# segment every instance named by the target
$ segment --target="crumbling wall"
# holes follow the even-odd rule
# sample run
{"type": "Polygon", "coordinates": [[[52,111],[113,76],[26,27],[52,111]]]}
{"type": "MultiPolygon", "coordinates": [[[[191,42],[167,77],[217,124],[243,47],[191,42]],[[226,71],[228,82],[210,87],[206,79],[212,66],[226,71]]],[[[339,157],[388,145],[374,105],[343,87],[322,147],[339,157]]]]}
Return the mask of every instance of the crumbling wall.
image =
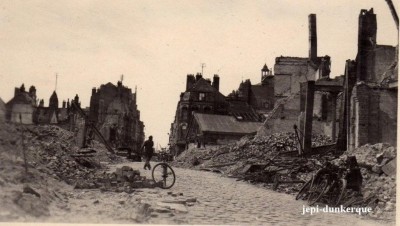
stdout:
{"type": "Polygon", "coordinates": [[[388,143],[392,145],[392,146],[396,146],[397,138],[397,123],[398,95],[397,90],[378,90],[379,98],[379,103],[375,103],[379,106],[379,126],[381,134],[382,134],[380,142],[384,143],[388,143]]]}
{"type": "Polygon", "coordinates": [[[394,146],[396,145],[397,137],[397,90],[379,89],[374,89],[362,83],[354,87],[351,98],[350,123],[350,143],[351,149],[361,146],[368,143],[372,144],[377,143],[386,142],[394,146]]]}
{"type": "Polygon", "coordinates": [[[308,63],[308,58],[286,57],[277,57],[276,62],[274,66],[275,80],[275,95],[279,95],[287,93],[298,93],[300,90],[300,83],[310,80],[315,80],[317,70],[308,63]]]}
{"type": "Polygon", "coordinates": [[[294,132],[293,125],[298,123],[298,117],[300,113],[299,105],[300,101],[300,95],[293,95],[279,100],[274,108],[257,133],[257,136],[265,136],[270,135],[274,133],[289,132],[294,132]]]}

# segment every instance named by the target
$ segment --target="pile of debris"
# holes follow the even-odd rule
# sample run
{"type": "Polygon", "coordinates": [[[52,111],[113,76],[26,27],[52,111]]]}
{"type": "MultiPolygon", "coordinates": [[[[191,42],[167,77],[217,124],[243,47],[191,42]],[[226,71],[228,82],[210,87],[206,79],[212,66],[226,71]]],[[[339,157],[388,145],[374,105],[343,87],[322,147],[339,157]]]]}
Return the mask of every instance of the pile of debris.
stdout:
{"type": "Polygon", "coordinates": [[[346,205],[351,205],[368,206],[374,209],[370,215],[374,217],[390,219],[393,219],[395,215],[396,197],[396,148],[387,144],[379,143],[372,145],[368,144],[351,151],[347,151],[337,160],[333,162],[336,164],[340,164],[343,160],[349,156],[355,156],[359,165],[363,179],[362,188],[362,197],[350,196],[346,197],[347,200],[346,205]]]}
{"type": "Polygon", "coordinates": [[[75,185],[78,181],[95,182],[98,170],[104,168],[101,162],[117,163],[123,160],[112,154],[109,153],[104,146],[96,141],[94,141],[94,145],[95,149],[82,149],[77,146],[75,142],[74,133],[63,129],[57,126],[47,125],[36,126],[30,125],[17,125],[5,124],[2,131],[4,133],[0,134],[0,145],[3,145],[5,150],[13,152],[12,154],[22,157],[25,153],[28,168],[34,168],[58,180],[62,180],[71,185],[75,185]]]}
{"type": "MultiPolygon", "coordinates": [[[[175,166],[186,167],[223,173],[229,176],[254,183],[265,183],[265,185],[280,191],[287,193],[295,194],[299,189],[304,181],[308,179],[309,173],[317,169],[322,157],[321,155],[317,154],[307,159],[298,157],[298,147],[299,141],[295,133],[277,133],[266,136],[247,136],[243,138],[235,144],[219,146],[212,146],[205,149],[190,149],[182,153],[175,161],[175,166]],[[195,159],[198,164],[193,164],[195,159]]],[[[331,144],[330,138],[322,135],[313,135],[312,140],[313,146],[318,146],[331,144]]],[[[323,157],[325,158],[327,154],[324,152],[323,157]]]]}
{"type": "MultiPolygon", "coordinates": [[[[131,193],[137,188],[153,188],[162,186],[162,181],[156,183],[152,180],[140,175],[140,171],[132,168],[128,166],[124,166],[116,169],[115,172],[109,173],[104,172],[101,177],[98,178],[96,183],[92,183],[94,187],[99,187],[103,191],[122,192],[131,193]]],[[[91,188],[89,183],[89,187],[82,184],[79,188],[91,188]]]]}

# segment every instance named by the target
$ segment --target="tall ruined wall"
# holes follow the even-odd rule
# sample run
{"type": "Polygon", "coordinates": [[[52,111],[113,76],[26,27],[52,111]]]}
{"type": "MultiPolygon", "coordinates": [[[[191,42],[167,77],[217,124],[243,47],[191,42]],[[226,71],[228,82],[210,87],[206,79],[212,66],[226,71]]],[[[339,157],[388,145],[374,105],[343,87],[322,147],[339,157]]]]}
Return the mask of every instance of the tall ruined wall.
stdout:
{"type": "Polygon", "coordinates": [[[382,137],[381,142],[389,143],[396,147],[397,137],[397,125],[398,95],[397,90],[378,90],[379,98],[377,105],[379,104],[379,126],[381,131],[382,137]]]}
{"type": "Polygon", "coordinates": [[[350,147],[355,148],[368,143],[372,144],[376,143],[385,142],[396,146],[397,138],[397,90],[379,89],[373,89],[364,84],[360,84],[354,87],[351,98],[350,125],[350,147]]]}

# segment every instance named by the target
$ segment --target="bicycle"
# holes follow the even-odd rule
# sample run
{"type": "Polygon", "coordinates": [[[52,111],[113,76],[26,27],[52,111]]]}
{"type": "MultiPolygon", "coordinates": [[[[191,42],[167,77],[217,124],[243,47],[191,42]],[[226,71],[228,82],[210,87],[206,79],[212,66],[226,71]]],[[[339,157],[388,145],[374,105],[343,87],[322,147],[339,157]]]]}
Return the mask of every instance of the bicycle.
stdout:
{"type": "MultiPolygon", "coordinates": [[[[362,177],[358,167],[354,167],[358,164],[356,162],[348,164],[347,168],[339,167],[326,162],[323,168],[322,168],[315,173],[310,180],[305,183],[296,196],[296,200],[301,199],[307,199],[309,205],[313,205],[324,197],[325,197],[328,204],[336,206],[340,204],[345,196],[346,192],[348,188],[360,191],[362,181],[362,177]],[[348,181],[353,182],[355,181],[357,183],[348,183],[348,181]]],[[[357,161],[353,158],[349,158],[350,162],[357,161]]]]}
{"type": "Polygon", "coordinates": [[[308,203],[309,205],[313,205],[324,197],[327,197],[327,203],[334,206],[339,205],[343,198],[346,191],[347,184],[347,180],[345,178],[346,172],[347,174],[347,169],[343,168],[336,167],[328,163],[324,168],[320,169],[316,174],[316,176],[312,178],[312,180],[309,192],[308,203]]]}
{"type": "Polygon", "coordinates": [[[157,184],[163,189],[168,189],[172,187],[175,183],[176,179],[175,173],[174,171],[170,165],[166,163],[167,154],[163,152],[160,156],[162,162],[159,163],[154,166],[152,172],[152,177],[153,181],[157,184]]]}

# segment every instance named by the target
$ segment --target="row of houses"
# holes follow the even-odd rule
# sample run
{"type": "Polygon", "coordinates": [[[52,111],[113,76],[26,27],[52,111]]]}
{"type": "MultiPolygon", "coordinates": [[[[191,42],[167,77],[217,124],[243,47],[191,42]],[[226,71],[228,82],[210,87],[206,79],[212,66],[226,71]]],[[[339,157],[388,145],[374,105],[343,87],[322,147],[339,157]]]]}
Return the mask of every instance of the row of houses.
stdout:
{"type": "Polygon", "coordinates": [[[253,134],[264,135],[280,132],[293,132],[293,124],[299,125],[303,131],[309,130],[314,133],[325,134],[337,142],[338,148],[343,150],[352,149],[367,143],[374,143],[385,142],[396,146],[397,130],[397,92],[398,70],[398,47],[376,44],[377,27],[376,14],[371,10],[361,10],[359,17],[358,50],[355,59],[346,61],[343,75],[330,75],[331,58],[327,55],[318,56],[317,43],[316,14],[310,14],[308,18],[309,22],[309,57],[290,57],[284,56],[276,57],[273,71],[265,65],[261,70],[261,82],[255,85],[251,84],[250,79],[240,83],[239,88],[226,96],[219,92],[219,85],[220,79],[216,74],[212,81],[202,78],[201,74],[187,76],[186,90],[182,92],[177,107],[175,118],[170,130],[170,147],[176,156],[187,148],[189,142],[210,143],[215,144],[238,140],[241,136],[253,134]],[[312,101],[308,100],[307,96],[312,90],[312,101]],[[310,115],[307,121],[305,115],[310,115]]]}

